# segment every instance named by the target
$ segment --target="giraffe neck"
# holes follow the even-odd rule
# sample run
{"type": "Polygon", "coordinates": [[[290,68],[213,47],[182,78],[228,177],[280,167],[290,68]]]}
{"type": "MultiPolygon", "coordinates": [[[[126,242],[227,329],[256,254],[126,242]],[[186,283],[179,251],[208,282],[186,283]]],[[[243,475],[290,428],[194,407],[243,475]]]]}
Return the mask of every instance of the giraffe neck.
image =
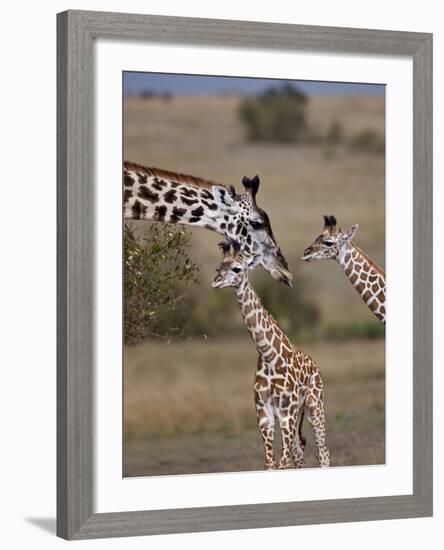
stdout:
{"type": "Polygon", "coordinates": [[[130,163],[124,163],[124,219],[159,221],[167,223],[178,223],[198,227],[204,227],[225,235],[228,224],[228,217],[224,214],[216,203],[211,188],[211,183],[200,179],[155,169],[146,168],[130,163]]]}
{"type": "Polygon", "coordinates": [[[273,357],[282,350],[282,346],[288,351],[292,350],[292,345],[287,337],[270,313],[264,308],[258,296],[252,287],[248,279],[247,274],[242,283],[236,289],[236,294],[242,315],[251,337],[261,357],[267,362],[273,357]]]}
{"type": "Polygon", "coordinates": [[[385,298],[386,287],[385,282],[385,272],[374,262],[358,247],[351,242],[347,242],[341,249],[336,259],[343,269],[348,278],[363,300],[378,319],[384,322],[386,317],[385,298]]]}

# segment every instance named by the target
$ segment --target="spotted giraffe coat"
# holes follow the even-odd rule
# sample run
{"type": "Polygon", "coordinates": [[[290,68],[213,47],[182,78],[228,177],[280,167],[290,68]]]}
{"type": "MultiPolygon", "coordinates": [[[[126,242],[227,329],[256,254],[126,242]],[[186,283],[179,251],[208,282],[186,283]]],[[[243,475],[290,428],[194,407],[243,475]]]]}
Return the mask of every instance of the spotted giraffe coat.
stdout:
{"type": "Polygon", "coordinates": [[[344,231],[337,228],[337,222],[335,217],[331,215],[324,215],[324,226],[323,231],[304,251],[302,260],[309,262],[316,260],[334,259],[340,264],[352,284],[368,307],[381,322],[385,323],[386,317],[386,278],[384,270],[380,267],[356,245],[352,241],[358,229],[358,224],[353,225],[350,229],[344,231]]]}
{"type": "Polygon", "coordinates": [[[323,466],[329,466],[329,452],[325,444],[325,418],[323,398],[323,381],[317,364],[304,351],[292,344],[270,313],[265,308],[246,277],[246,281],[236,288],[236,294],[245,323],[259,354],[254,383],[254,395],[258,422],[264,442],[265,452],[265,467],[271,469],[276,467],[274,455],[274,418],[278,419],[282,437],[282,455],[278,468],[289,468],[293,462],[296,467],[304,466],[304,442],[300,431],[305,410],[314,431],[318,461],[323,466]]]}
{"type": "Polygon", "coordinates": [[[385,272],[374,262],[358,247],[354,243],[350,242],[343,247],[338,255],[337,260],[344,270],[345,273],[356,290],[369,308],[381,322],[385,323],[386,317],[386,289],[385,272]]]}
{"type": "Polygon", "coordinates": [[[209,229],[222,235],[227,239],[235,239],[240,245],[242,252],[247,255],[255,255],[260,265],[276,279],[291,286],[292,275],[288,269],[288,265],[275,239],[267,213],[256,204],[256,196],[259,186],[259,177],[251,178],[244,177],[242,181],[246,191],[244,194],[236,194],[234,187],[228,187],[204,179],[154,168],[149,168],[125,161],[123,169],[123,194],[124,216],[125,220],[149,220],[175,224],[181,224],[209,229]]]}
{"type": "Polygon", "coordinates": [[[325,443],[325,418],[323,396],[323,384],[319,368],[305,352],[293,345],[272,316],[263,306],[248,279],[248,261],[255,261],[241,256],[238,243],[234,241],[230,243],[219,243],[223,253],[223,261],[217,269],[215,278],[212,284],[213,288],[235,287],[236,295],[244,321],[259,354],[254,384],[254,393],[257,418],[265,449],[265,469],[289,468],[292,463],[298,468],[304,465],[304,441],[301,434],[301,424],[305,413],[312,426],[315,438],[317,457],[321,466],[329,466],[329,452],[325,443]],[[282,436],[282,455],[278,465],[275,461],[274,449],[275,423],[277,418],[282,436]],[[233,255],[229,252],[233,245],[233,255]]]}

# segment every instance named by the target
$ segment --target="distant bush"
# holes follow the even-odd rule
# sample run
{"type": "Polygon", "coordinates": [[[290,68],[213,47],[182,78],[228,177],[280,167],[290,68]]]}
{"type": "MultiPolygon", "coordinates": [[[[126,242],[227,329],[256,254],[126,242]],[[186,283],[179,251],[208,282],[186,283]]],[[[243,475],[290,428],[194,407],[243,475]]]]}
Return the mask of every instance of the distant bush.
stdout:
{"type": "Polygon", "coordinates": [[[162,92],[160,95],[163,101],[168,102],[172,101],[172,100],[174,97],[172,93],[170,92],[162,92]]]}
{"type": "Polygon", "coordinates": [[[385,325],[375,319],[374,321],[352,321],[345,324],[337,324],[323,327],[322,333],[325,338],[329,340],[340,340],[363,339],[375,339],[384,338],[385,334],[385,325]]]}
{"type": "Polygon", "coordinates": [[[147,100],[157,99],[161,99],[166,102],[170,102],[174,97],[172,93],[167,91],[162,92],[158,92],[153,90],[147,89],[143,89],[138,94],[140,98],[147,100]]]}
{"type": "Polygon", "coordinates": [[[139,97],[148,100],[157,97],[157,93],[152,90],[146,89],[139,91],[139,97]]]}
{"type": "Polygon", "coordinates": [[[383,136],[373,130],[369,129],[364,129],[356,134],[352,137],[349,143],[352,150],[376,154],[383,154],[385,151],[385,140],[383,136]]]}
{"type": "Polygon", "coordinates": [[[307,129],[307,105],[308,99],[305,94],[293,86],[288,84],[279,89],[271,88],[254,98],[249,98],[242,101],[239,108],[239,115],[247,130],[247,136],[250,141],[298,142],[304,139],[307,129]]]}
{"type": "Polygon", "coordinates": [[[162,224],[151,224],[146,237],[136,236],[132,228],[126,224],[124,231],[124,339],[126,344],[135,344],[151,336],[172,337],[183,337],[186,321],[182,311],[187,300],[179,290],[185,286],[197,281],[196,276],[200,266],[188,256],[189,235],[184,229],[162,224]]]}
{"type": "Polygon", "coordinates": [[[331,146],[335,146],[339,144],[343,141],[344,137],[344,133],[342,125],[338,120],[333,120],[330,124],[327,130],[325,137],[325,143],[331,146]]]}

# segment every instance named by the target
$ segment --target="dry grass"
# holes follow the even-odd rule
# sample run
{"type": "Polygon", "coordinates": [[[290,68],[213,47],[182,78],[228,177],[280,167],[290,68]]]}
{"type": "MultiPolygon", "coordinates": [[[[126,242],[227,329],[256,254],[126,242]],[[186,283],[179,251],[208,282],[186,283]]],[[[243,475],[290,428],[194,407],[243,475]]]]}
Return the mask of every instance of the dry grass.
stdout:
{"type": "MultiPolygon", "coordinates": [[[[218,467],[233,469],[235,464],[225,455],[233,452],[233,444],[239,454],[234,462],[244,464],[241,469],[249,469],[250,459],[242,463],[242,442],[250,447],[250,454],[256,462],[262,461],[262,450],[254,410],[252,386],[257,354],[247,336],[241,340],[182,343],[149,343],[125,349],[125,413],[126,465],[127,475],[140,475],[134,472],[157,473],[168,473],[164,463],[166,451],[172,472],[203,471],[217,471],[218,467]],[[213,450],[203,469],[199,456],[208,444],[213,450]],[[183,453],[178,454],[179,449],[187,449],[188,458],[183,462],[183,453]]],[[[384,345],[382,341],[360,341],[351,343],[319,343],[303,346],[321,366],[326,388],[326,405],[330,445],[335,448],[336,464],[360,464],[384,461],[384,345]],[[354,439],[359,445],[352,444],[354,439]]],[[[311,434],[307,425],[305,432],[311,434]]]]}
{"type": "MultiPolygon", "coordinates": [[[[356,242],[380,264],[384,265],[385,249],[384,156],[353,153],[343,146],[332,153],[320,147],[249,144],[245,142],[243,130],[236,113],[239,99],[232,97],[176,98],[169,102],[131,98],[125,100],[124,151],[127,160],[233,184],[240,191],[242,176],[258,174],[262,180],[257,202],[269,213],[274,231],[292,270],[310,278],[311,297],[320,305],[323,322],[372,321],[373,317],[335,263],[304,264],[299,259],[304,248],[320,233],[322,213],[334,213],[343,227],[358,222],[360,227],[356,242]]],[[[170,344],[151,342],[125,350],[125,474],[134,475],[229,471],[262,469],[262,448],[253,405],[252,382],[256,360],[255,350],[246,333],[232,340],[174,342],[170,344]]],[[[320,365],[325,381],[329,444],[333,465],[372,464],[385,462],[385,422],[384,341],[304,344],[304,348],[320,365]]],[[[335,119],[339,121],[346,137],[366,128],[384,133],[384,99],[376,97],[323,98],[310,101],[310,124],[323,133],[335,119]]],[[[203,303],[212,291],[209,284],[219,259],[216,244],[221,238],[209,231],[195,230],[192,239],[192,255],[202,264],[201,285],[194,290],[203,303]]],[[[311,444],[308,463],[315,465],[311,444]]]]}
{"type": "MultiPolygon", "coordinates": [[[[244,339],[161,343],[152,342],[125,348],[124,363],[125,367],[125,429],[127,438],[162,436],[219,431],[237,433],[247,428],[255,428],[252,385],[257,356],[255,348],[246,334],[244,339]]],[[[348,343],[319,343],[305,344],[304,348],[320,366],[325,382],[329,417],[344,414],[351,415],[360,410],[383,407],[384,396],[370,390],[361,395],[360,389],[363,385],[369,388],[375,381],[378,388],[384,379],[384,341],[357,341],[348,343]]]]}
{"type": "Polygon", "coordinates": [[[238,341],[234,346],[232,341],[173,342],[169,344],[149,342],[140,346],[126,348],[124,357],[125,373],[125,429],[127,438],[140,437],[165,436],[216,431],[234,432],[238,433],[246,427],[255,426],[252,422],[252,394],[245,391],[251,384],[255,359],[254,347],[249,343],[247,334],[245,340],[238,341]]]}

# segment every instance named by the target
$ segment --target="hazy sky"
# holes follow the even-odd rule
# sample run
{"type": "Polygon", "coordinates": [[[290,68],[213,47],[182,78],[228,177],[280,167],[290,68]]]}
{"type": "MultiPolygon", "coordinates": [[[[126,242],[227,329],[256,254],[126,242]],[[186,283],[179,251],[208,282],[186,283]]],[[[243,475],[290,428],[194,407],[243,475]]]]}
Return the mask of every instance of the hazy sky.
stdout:
{"type": "Polygon", "coordinates": [[[243,95],[256,94],[271,86],[276,87],[280,86],[284,83],[292,83],[308,95],[375,95],[382,96],[385,92],[385,84],[361,84],[328,82],[250,78],[225,77],[217,76],[204,76],[134,72],[123,72],[123,86],[125,95],[138,94],[142,91],[147,90],[158,93],[167,92],[177,95],[214,95],[230,92],[243,95]]]}

